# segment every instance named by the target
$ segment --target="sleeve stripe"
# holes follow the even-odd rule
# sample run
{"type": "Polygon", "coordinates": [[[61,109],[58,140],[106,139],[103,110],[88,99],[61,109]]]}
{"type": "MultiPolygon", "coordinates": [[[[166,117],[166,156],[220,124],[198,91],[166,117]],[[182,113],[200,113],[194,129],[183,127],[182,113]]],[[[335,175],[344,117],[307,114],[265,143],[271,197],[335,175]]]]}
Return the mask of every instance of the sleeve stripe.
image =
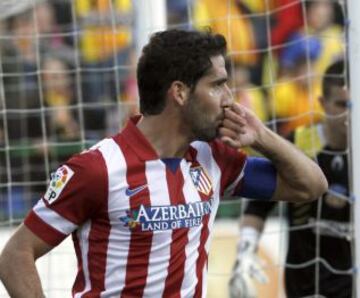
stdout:
{"type": "Polygon", "coordinates": [[[61,233],[57,230],[47,224],[32,210],[28,215],[25,220],[24,223],[32,232],[44,241],[51,246],[55,246],[59,244],[62,240],[66,238],[67,235],[65,235],[61,233]]]}
{"type": "Polygon", "coordinates": [[[34,206],[33,210],[36,215],[40,218],[48,225],[55,229],[61,233],[67,235],[73,232],[78,226],[68,220],[60,215],[56,212],[46,206],[43,200],[39,200],[37,204],[34,206]]]}

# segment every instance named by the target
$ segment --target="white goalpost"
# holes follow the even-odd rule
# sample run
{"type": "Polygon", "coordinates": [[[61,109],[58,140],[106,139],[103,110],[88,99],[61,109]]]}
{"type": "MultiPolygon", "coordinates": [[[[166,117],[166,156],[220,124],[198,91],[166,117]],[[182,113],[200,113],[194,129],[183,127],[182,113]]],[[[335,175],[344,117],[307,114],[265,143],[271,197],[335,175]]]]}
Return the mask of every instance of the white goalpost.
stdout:
{"type": "Polygon", "coordinates": [[[134,1],[135,17],[135,30],[136,50],[137,56],[139,56],[143,47],[147,42],[151,33],[158,31],[165,30],[167,26],[167,22],[166,17],[167,16],[166,9],[166,0],[154,0],[150,1],[144,0],[140,0],[138,1],[134,1]]]}
{"type": "Polygon", "coordinates": [[[348,3],[348,12],[349,16],[348,25],[349,49],[349,68],[350,80],[351,104],[351,150],[352,170],[351,174],[352,180],[352,198],[354,201],[354,208],[353,212],[354,222],[355,252],[355,258],[356,262],[355,266],[355,277],[356,297],[359,297],[360,293],[360,277],[359,273],[360,265],[360,196],[360,185],[359,181],[360,173],[360,116],[360,86],[359,82],[360,72],[360,2],[355,0],[350,0],[348,3]]]}

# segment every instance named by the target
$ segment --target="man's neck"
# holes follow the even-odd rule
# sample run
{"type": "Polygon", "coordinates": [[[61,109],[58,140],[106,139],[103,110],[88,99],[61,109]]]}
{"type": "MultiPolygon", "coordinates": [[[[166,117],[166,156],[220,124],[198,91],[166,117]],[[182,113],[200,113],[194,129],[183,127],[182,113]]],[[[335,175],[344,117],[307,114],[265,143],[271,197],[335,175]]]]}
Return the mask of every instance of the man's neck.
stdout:
{"type": "Polygon", "coordinates": [[[181,123],[179,118],[174,115],[163,113],[159,114],[161,115],[149,116],[144,116],[137,125],[138,128],[143,134],[158,154],[160,158],[171,158],[175,157],[182,158],[185,154],[188,149],[191,140],[187,134],[184,130],[184,125],[181,123]]]}

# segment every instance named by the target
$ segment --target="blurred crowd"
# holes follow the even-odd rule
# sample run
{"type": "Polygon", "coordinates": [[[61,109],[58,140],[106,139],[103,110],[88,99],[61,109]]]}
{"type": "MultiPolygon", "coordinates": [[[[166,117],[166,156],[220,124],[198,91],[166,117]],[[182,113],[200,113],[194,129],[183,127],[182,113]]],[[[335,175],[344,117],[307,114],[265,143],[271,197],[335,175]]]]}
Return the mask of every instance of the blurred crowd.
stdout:
{"type": "MultiPolygon", "coordinates": [[[[49,173],[72,154],[88,147],[97,140],[114,133],[122,126],[128,115],[137,112],[137,94],[135,72],[136,64],[135,15],[132,0],[50,0],[46,1],[35,1],[31,7],[23,7],[0,21],[0,78],[0,214],[0,218],[20,219],[45,189],[49,173]]],[[[297,127],[322,121],[324,114],[318,101],[321,77],[327,66],[334,61],[343,57],[345,52],[344,23],[345,2],[327,0],[167,0],[167,15],[168,27],[207,29],[224,34],[227,38],[229,53],[228,66],[231,87],[236,100],[254,110],[265,123],[284,136],[290,137],[297,127]]]]}

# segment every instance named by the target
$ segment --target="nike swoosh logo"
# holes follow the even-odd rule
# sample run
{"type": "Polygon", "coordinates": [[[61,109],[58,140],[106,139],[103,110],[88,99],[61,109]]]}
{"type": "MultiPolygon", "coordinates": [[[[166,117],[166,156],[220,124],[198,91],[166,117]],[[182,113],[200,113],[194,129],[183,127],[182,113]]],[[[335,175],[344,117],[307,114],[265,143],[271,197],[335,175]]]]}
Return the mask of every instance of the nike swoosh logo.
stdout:
{"type": "Polygon", "coordinates": [[[146,183],[145,185],[142,185],[138,187],[132,189],[128,188],[127,188],[125,192],[127,196],[131,197],[145,189],[147,187],[146,183]]]}

